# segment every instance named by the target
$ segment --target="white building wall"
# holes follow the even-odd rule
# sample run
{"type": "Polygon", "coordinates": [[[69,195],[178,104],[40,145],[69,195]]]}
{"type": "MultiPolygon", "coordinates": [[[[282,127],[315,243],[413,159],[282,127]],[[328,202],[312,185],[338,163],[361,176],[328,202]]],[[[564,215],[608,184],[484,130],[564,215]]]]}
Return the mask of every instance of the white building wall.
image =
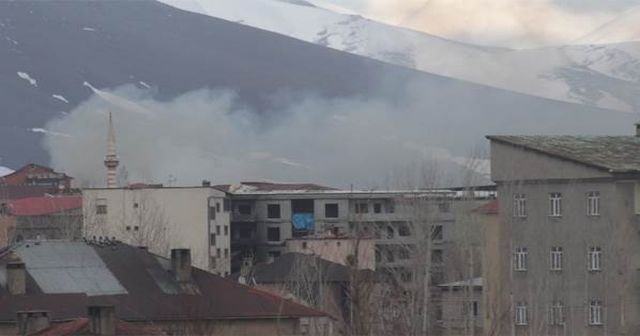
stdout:
{"type": "Polygon", "coordinates": [[[193,187],[191,188],[154,188],[132,189],[127,188],[109,189],[87,189],[83,191],[83,208],[85,236],[113,237],[133,245],[145,245],[152,252],[169,257],[170,250],[174,248],[191,248],[193,266],[221,274],[230,273],[230,231],[229,214],[224,212],[225,193],[208,187],[193,187]],[[217,225],[229,227],[225,235],[216,236],[215,247],[210,246],[211,239],[217,225]],[[220,203],[220,212],[215,214],[216,218],[210,220],[209,205],[220,203]],[[216,256],[217,248],[221,248],[221,256],[223,260],[215,259],[215,266],[211,256],[216,256]],[[106,206],[106,214],[101,214],[100,206],[106,206]],[[225,258],[225,249],[228,251],[225,258]]]}

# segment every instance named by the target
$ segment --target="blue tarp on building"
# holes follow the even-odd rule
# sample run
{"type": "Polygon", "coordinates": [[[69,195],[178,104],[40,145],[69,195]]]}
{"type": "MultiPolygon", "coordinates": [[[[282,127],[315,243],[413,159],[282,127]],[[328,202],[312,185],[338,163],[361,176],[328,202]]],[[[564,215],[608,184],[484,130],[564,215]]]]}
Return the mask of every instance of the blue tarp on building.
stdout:
{"type": "Polygon", "coordinates": [[[292,222],[294,230],[301,231],[306,231],[313,232],[315,225],[315,221],[313,213],[297,213],[292,215],[292,222]]]}

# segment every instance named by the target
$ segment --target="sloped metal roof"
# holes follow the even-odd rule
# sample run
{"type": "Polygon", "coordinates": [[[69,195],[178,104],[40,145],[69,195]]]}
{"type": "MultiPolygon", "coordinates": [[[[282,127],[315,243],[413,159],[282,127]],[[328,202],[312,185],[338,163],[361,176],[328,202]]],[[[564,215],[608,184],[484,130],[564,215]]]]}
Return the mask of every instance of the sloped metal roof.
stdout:
{"type": "Polygon", "coordinates": [[[90,296],[97,295],[104,295],[127,294],[126,290],[110,271],[92,247],[82,242],[68,242],[62,243],[54,241],[43,241],[38,243],[26,243],[19,246],[14,251],[25,263],[28,272],[43,292],[47,294],[68,293],[85,293],[90,296]]]}
{"type": "Polygon", "coordinates": [[[640,137],[634,136],[486,136],[491,140],[525,148],[545,154],[557,157],[614,173],[635,173],[640,172],[640,137]]]}

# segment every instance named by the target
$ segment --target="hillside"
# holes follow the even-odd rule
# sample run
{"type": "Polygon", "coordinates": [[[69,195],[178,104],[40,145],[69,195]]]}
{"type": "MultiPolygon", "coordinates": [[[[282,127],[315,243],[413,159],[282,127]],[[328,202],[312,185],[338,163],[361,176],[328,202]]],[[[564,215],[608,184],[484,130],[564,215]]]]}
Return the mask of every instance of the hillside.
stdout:
{"type": "MultiPolygon", "coordinates": [[[[48,163],[48,154],[42,146],[43,136],[68,136],[47,133],[46,123],[53,118],[64,118],[82,102],[94,93],[84,82],[99,88],[112,88],[125,84],[134,84],[155,100],[168,101],[179,95],[204,88],[231,89],[239,98],[233,102],[268,118],[284,106],[292,106],[281,98],[303,94],[326,99],[357,99],[364,102],[375,100],[383,106],[384,123],[413,127],[411,137],[420,137],[421,144],[449,150],[456,156],[463,156],[470,145],[483,141],[482,135],[489,133],[521,132],[532,133],[626,133],[636,116],[572,104],[567,104],[492,88],[379,62],[224,20],[182,11],[154,1],[30,1],[0,2],[0,93],[0,154],[2,166],[13,168],[30,161],[48,163]],[[403,125],[409,119],[413,125],[403,125]]],[[[79,130],[66,130],[74,141],[86,141],[72,133],[103,134],[103,129],[79,130]]],[[[98,157],[103,154],[104,144],[96,140],[97,145],[89,149],[98,157]]],[[[359,120],[367,120],[368,107],[359,104],[359,120]]],[[[332,102],[321,107],[326,116],[332,115],[332,102]]],[[[282,138],[279,143],[292,143],[282,138]]],[[[377,134],[372,130],[370,136],[375,138],[377,134]]],[[[318,142],[324,141],[320,132],[318,142]]]]}

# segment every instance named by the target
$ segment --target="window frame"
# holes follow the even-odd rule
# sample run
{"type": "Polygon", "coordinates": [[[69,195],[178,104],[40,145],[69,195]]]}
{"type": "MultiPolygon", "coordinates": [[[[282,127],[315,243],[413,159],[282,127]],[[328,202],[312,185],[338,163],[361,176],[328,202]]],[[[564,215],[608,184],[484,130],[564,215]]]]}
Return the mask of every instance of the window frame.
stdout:
{"type": "Polygon", "coordinates": [[[276,243],[281,242],[281,236],[280,227],[267,227],[267,241],[271,243],[276,243]],[[277,232],[277,240],[272,239],[271,232],[277,232]]]}
{"type": "Polygon", "coordinates": [[[516,247],[514,255],[514,271],[521,272],[525,272],[529,269],[527,267],[528,261],[528,248],[524,247],[516,247]]]}
{"type": "Polygon", "coordinates": [[[598,191],[591,191],[586,194],[586,215],[590,217],[595,217],[600,216],[600,192],[598,191]]]}
{"type": "Polygon", "coordinates": [[[325,214],[325,218],[339,218],[339,207],[338,203],[325,203],[324,206],[325,214]],[[334,207],[335,205],[335,216],[333,216],[333,211],[330,211],[330,209],[334,207]],[[329,215],[331,214],[332,216],[329,215]]]}
{"type": "Polygon", "coordinates": [[[588,271],[593,272],[597,272],[602,271],[602,254],[603,256],[602,248],[598,246],[593,246],[589,248],[587,256],[588,267],[588,271]]]}
{"type": "Polygon", "coordinates": [[[516,326],[527,326],[528,324],[528,307],[526,302],[525,301],[521,301],[516,303],[514,316],[515,314],[515,321],[514,321],[516,326]]]}
{"type": "Polygon", "coordinates": [[[269,203],[271,204],[267,204],[267,218],[270,219],[281,219],[282,217],[281,209],[281,205],[277,203],[269,203]],[[276,209],[278,210],[276,212],[275,208],[276,209]]]}
{"type": "Polygon", "coordinates": [[[590,300],[588,310],[588,324],[592,326],[600,326],[604,324],[602,319],[603,315],[603,308],[601,300],[590,300]]]}
{"type": "Polygon", "coordinates": [[[562,193],[558,192],[552,192],[550,193],[549,194],[549,217],[555,217],[553,218],[562,217],[562,193]]]}
{"type": "Polygon", "coordinates": [[[551,247],[550,256],[550,271],[558,272],[563,270],[563,257],[564,251],[562,247],[558,246],[553,246],[555,247],[551,247]]]}
{"type": "Polygon", "coordinates": [[[515,195],[514,193],[513,206],[513,217],[516,218],[527,218],[527,203],[526,194],[522,193],[516,193],[515,195]]]}
{"type": "Polygon", "coordinates": [[[557,326],[561,326],[565,325],[566,322],[564,312],[564,306],[562,301],[556,301],[552,302],[549,308],[549,324],[552,325],[557,326]]]}

